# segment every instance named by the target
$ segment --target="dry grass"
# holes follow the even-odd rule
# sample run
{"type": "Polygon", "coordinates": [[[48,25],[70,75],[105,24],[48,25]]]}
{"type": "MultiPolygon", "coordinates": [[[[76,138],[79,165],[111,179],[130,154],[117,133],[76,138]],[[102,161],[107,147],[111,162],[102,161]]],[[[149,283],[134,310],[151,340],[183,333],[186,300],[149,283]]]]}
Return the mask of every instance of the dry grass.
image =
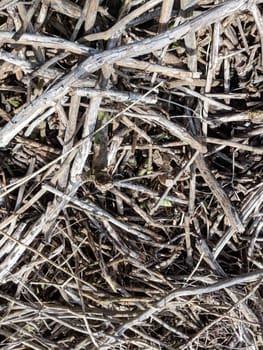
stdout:
{"type": "Polygon", "coordinates": [[[86,349],[117,350],[156,349],[259,349],[263,347],[262,285],[263,273],[262,245],[263,169],[263,115],[262,106],[263,60],[262,1],[234,0],[195,0],[103,1],[39,0],[33,1],[1,0],[0,5],[0,153],[1,159],[0,220],[0,347],[5,350],[86,349]]]}

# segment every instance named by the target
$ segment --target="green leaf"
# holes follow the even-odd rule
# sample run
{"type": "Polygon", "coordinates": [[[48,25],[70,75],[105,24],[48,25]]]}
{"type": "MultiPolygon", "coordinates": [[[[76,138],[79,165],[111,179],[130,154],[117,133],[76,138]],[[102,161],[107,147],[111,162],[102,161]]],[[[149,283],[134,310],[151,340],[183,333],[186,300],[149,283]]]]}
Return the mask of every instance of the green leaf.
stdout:
{"type": "Polygon", "coordinates": [[[10,100],[10,104],[15,108],[18,108],[20,105],[20,101],[16,99],[12,99],[14,100],[10,100]]]}
{"type": "Polygon", "coordinates": [[[160,202],[160,206],[165,207],[172,207],[172,202],[166,199],[164,199],[160,202]]]}

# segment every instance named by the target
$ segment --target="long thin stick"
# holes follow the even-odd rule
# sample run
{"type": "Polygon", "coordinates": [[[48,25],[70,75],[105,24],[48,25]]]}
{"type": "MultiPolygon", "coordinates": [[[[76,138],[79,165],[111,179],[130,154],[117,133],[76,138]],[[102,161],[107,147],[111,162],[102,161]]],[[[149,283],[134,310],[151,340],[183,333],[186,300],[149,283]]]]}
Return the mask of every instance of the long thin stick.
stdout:
{"type": "Polygon", "coordinates": [[[169,303],[175,299],[180,297],[193,296],[211,293],[227,288],[233,287],[233,286],[245,283],[250,283],[262,278],[263,274],[263,270],[261,268],[260,270],[228,279],[225,279],[221,281],[205,287],[198,287],[190,288],[192,287],[178,289],[172,292],[163,298],[150,308],[137,317],[121,326],[114,335],[117,337],[121,335],[131,327],[137,326],[157,312],[164,308],[168,306],[169,303]]]}

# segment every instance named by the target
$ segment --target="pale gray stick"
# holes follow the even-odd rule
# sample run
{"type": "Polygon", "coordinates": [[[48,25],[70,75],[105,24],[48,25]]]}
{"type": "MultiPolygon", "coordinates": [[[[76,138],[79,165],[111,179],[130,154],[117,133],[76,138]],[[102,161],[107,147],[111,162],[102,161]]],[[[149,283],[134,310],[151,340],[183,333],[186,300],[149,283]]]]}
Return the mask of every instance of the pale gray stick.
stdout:
{"type": "Polygon", "coordinates": [[[52,0],[51,2],[50,0],[50,5],[53,9],[55,11],[59,13],[63,14],[72,18],[79,18],[81,15],[81,7],[76,4],[72,1],[64,0],[63,1],[59,0],[52,0]]]}
{"type": "Polygon", "coordinates": [[[256,23],[260,38],[261,46],[261,65],[263,65],[263,19],[261,14],[256,4],[253,4],[252,8],[251,6],[251,11],[254,17],[256,23]]]}
{"type": "Polygon", "coordinates": [[[193,296],[211,293],[219,291],[223,289],[228,288],[245,283],[250,283],[256,281],[263,276],[263,269],[258,270],[247,274],[241,275],[237,277],[226,279],[208,286],[204,287],[190,287],[178,289],[173,291],[139,316],[128,322],[124,324],[115,332],[114,336],[118,337],[122,335],[126,331],[132,327],[137,326],[156,313],[161,311],[161,309],[168,307],[169,303],[175,299],[180,297],[193,296]]]}
{"type": "Polygon", "coordinates": [[[55,195],[60,197],[68,202],[70,202],[84,211],[88,212],[93,215],[100,218],[107,220],[113,224],[127,232],[132,234],[139,238],[144,240],[145,241],[151,241],[151,238],[133,228],[132,226],[122,222],[116,219],[110,214],[104,210],[100,208],[89,200],[86,200],[85,203],[77,199],[65,194],[62,192],[46,184],[43,184],[43,189],[47,190],[55,195]]]}
{"type": "Polygon", "coordinates": [[[206,139],[207,143],[218,144],[236,148],[242,150],[250,152],[257,154],[263,154],[263,148],[261,147],[256,147],[240,143],[230,140],[224,139],[220,139],[211,137],[207,137],[206,139]]]}
{"type": "MultiPolygon", "coordinates": [[[[154,191],[151,190],[143,186],[138,184],[134,184],[130,182],[127,182],[117,181],[113,183],[114,186],[122,188],[126,188],[131,190],[135,192],[140,192],[148,195],[149,197],[157,199],[160,198],[160,194],[158,192],[154,191]]],[[[177,204],[180,205],[187,205],[188,201],[186,200],[181,199],[174,196],[169,196],[169,194],[166,198],[167,200],[177,204]]]]}
{"type": "MultiPolygon", "coordinates": [[[[74,138],[76,131],[77,121],[79,112],[80,102],[80,97],[75,95],[74,94],[71,98],[69,110],[68,115],[68,119],[65,131],[63,150],[62,153],[67,154],[69,150],[71,150],[74,143],[74,138]]],[[[66,188],[70,170],[70,163],[65,166],[65,167],[63,171],[59,174],[58,179],[58,184],[60,189],[64,189],[66,188]]],[[[54,202],[55,206],[59,204],[56,201],[54,202]]],[[[63,110],[62,108],[61,113],[65,113],[64,108],[63,110]]],[[[63,163],[63,160],[60,162],[63,163]]]]}
{"type": "Polygon", "coordinates": [[[154,64],[136,59],[134,59],[130,58],[130,59],[121,60],[116,62],[116,65],[126,68],[130,68],[142,70],[167,76],[172,77],[179,79],[199,79],[202,73],[198,72],[191,72],[184,69],[175,68],[171,67],[163,66],[159,64],[154,64]]]}
{"type": "Polygon", "coordinates": [[[191,146],[193,148],[197,150],[201,153],[205,153],[207,149],[206,150],[206,146],[202,144],[192,136],[190,135],[186,129],[168,120],[161,116],[151,116],[143,115],[141,118],[155,123],[166,129],[170,134],[175,136],[181,140],[181,141],[185,142],[191,146]]]}
{"type": "Polygon", "coordinates": [[[72,42],[59,38],[49,36],[32,34],[30,33],[25,33],[20,36],[18,40],[14,39],[16,32],[0,31],[0,43],[5,44],[26,45],[35,46],[48,48],[61,49],[74,53],[82,55],[88,55],[93,54],[97,52],[95,49],[87,47],[87,46],[72,42]]]}
{"type": "Polygon", "coordinates": [[[198,168],[203,178],[210,189],[220,204],[232,228],[241,233],[245,231],[244,225],[243,225],[235,208],[230,201],[228,197],[222,188],[217,182],[214,176],[211,172],[207,165],[203,156],[199,154],[195,161],[198,168]]]}
{"type": "Polygon", "coordinates": [[[0,59],[10,63],[19,67],[26,73],[29,73],[33,71],[34,67],[34,65],[29,61],[25,59],[23,59],[8,52],[2,49],[0,49],[0,59]]]}
{"type": "Polygon", "coordinates": [[[84,88],[78,88],[74,91],[77,95],[78,96],[85,96],[89,98],[96,97],[101,97],[110,99],[115,101],[122,102],[131,102],[138,101],[138,100],[142,103],[152,104],[156,104],[157,100],[157,98],[153,96],[154,97],[148,96],[144,96],[141,94],[123,91],[104,90],[100,89],[84,88]]]}
{"type": "MultiPolygon", "coordinates": [[[[263,201],[263,188],[261,185],[256,191],[252,193],[251,197],[248,202],[246,202],[241,210],[241,218],[243,223],[246,224],[248,219],[253,215],[253,211],[258,207],[262,205],[263,201]]],[[[215,247],[213,251],[214,258],[216,259],[233,236],[236,233],[235,228],[231,227],[227,231],[221,238],[215,247]]]]}
{"type": "Polygon", "coordinates": [[[0,9],[1,10],[3,10],[9,7],[14,6],[17,2],[18,4],[19,0],[1,0],[0,9]]]}
{"type": "Polygon", "coordinates": [[[128,15],[117,21],[117,23],[107,30],[103,32],[91,34],[88,35],[83,37],[82,40],[84,39],[87,41],[108,40],[108,39],[118,37],[125,29],[128,24],[129,23],[136,18],[148,11],[152,8],[159,4],[163,0],[150,0],[138,8],[137,8],[128,14],[128,15]]]}
{"type": "Polygon", "coordinates": [[[186,87],[178,87],[177,89],[187,94],[197,98],[208,104],[212,105],[217,108],[230,111],[234,109],[230,106],[226,105],[211,98],[205,95],[203,95],[186,87]]]}

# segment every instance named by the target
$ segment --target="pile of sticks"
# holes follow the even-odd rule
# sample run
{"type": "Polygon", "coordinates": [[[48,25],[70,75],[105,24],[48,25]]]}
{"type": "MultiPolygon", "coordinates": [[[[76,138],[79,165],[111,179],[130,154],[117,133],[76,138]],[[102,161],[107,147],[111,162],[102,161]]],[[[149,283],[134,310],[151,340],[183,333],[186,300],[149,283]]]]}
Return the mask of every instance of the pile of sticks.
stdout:
{"type": "Polygon", "coordinates": [[[170,349],[258,349],[263,345],[262,290],[263,268],[262,254],[263,202],[263,118],[262,103],[263,69],[263,25],[261,0],[197,0],[102,1],[40,0],[29,2],[14,0],[1,0],[0,5],[0,176],[0,344],[3,349],[170,349]]]}

